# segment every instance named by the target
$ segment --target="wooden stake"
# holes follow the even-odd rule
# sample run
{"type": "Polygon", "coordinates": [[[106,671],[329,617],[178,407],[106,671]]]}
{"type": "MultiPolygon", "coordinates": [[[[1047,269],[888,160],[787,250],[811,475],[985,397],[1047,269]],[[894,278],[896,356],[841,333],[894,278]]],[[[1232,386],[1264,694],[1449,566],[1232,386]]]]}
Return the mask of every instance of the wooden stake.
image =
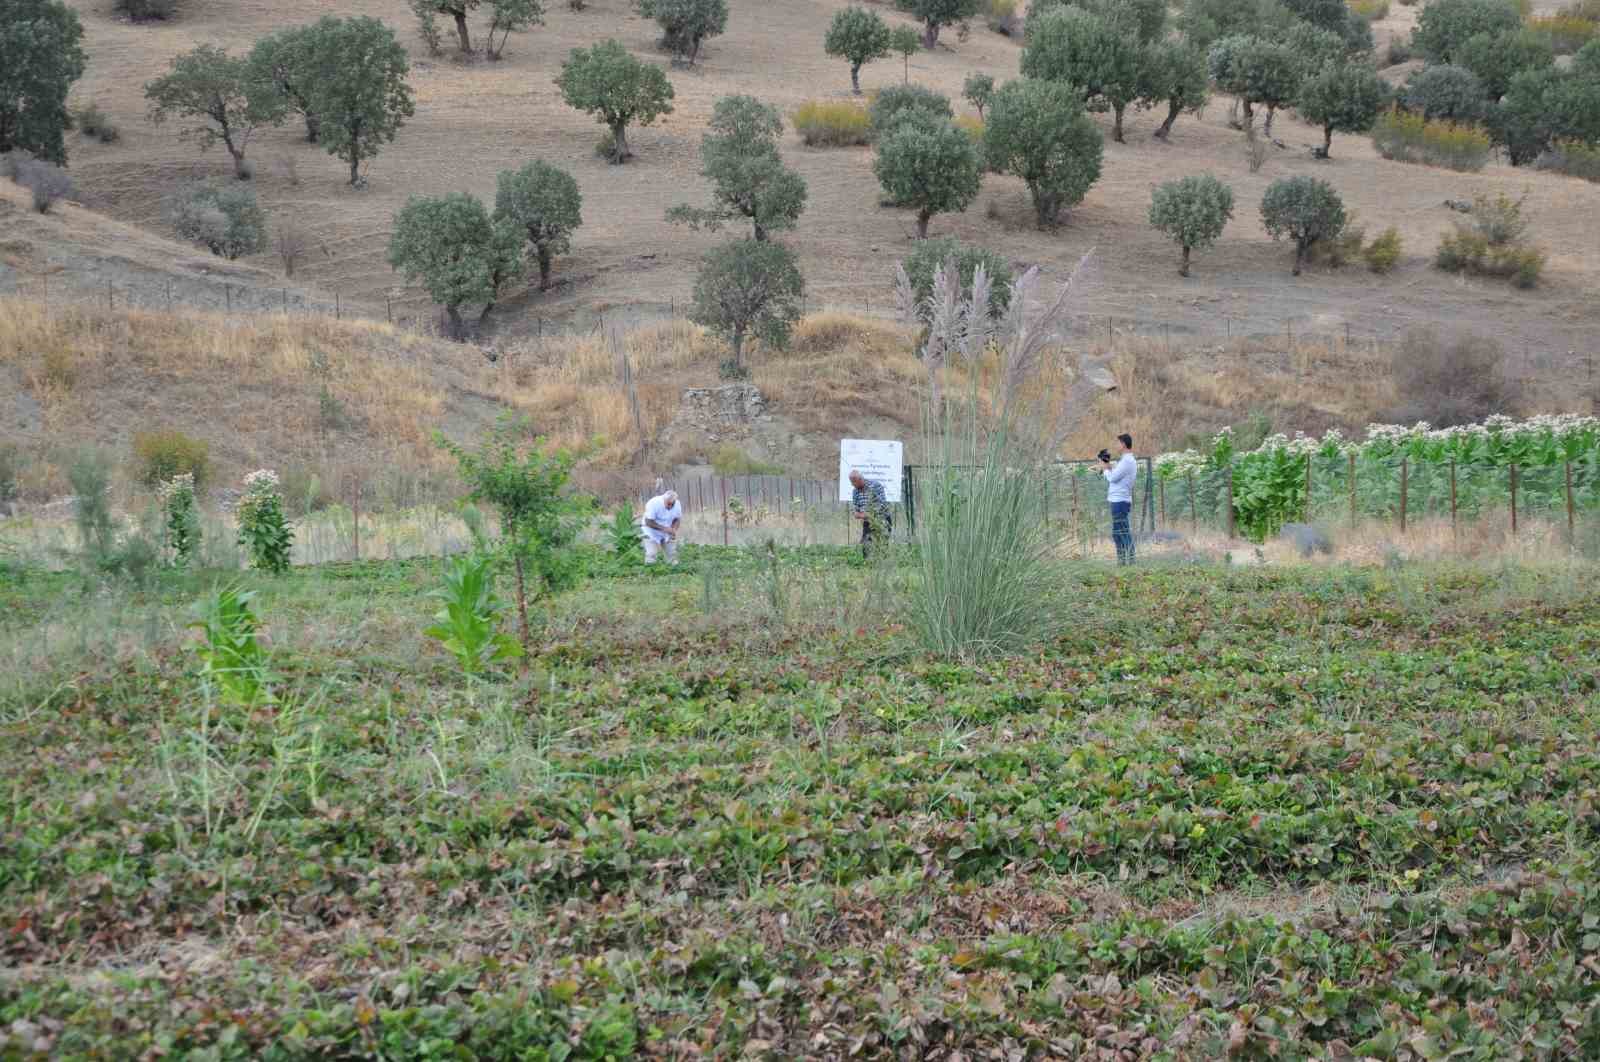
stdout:
{"type": "Polygon", "coordinates": [[[1518,484],[1518,464],[1512,463],[1509,470],[1510,488],[1510,505],[1511,531],[1514,538],[1517,534],[1518,526],[1517,498],[1518,484]]]}
{"type": "Polygon", "coordinates": [[[1355,454],[1352,450],[1348,455],[1348,478],[1350,525],[1353,530],[1357,523],[1357,515],[1356,460],[1355,454]]]}
{"type": "Polygon", "coordinates": [[[1564,463],[1566,508],[1568,529],[1568,543],[1571,548],[1575,543],[1575,522],[1574,499],[1572,480],[1572,465],[1570,460],[1564,463]]]}
{"type": "Polygon", "coordinates": [[[1403,458],[1400,468],[1401,473],[1400,490],[1399,529],[1402,534],[1406,533],[1407,521],[1408,495],[1408,459],[1403,458]]]}
{"type": "Polygon", "coordinates": [[[1452,535],[1454,541],[1458,536],[1458,511],[1457,488],[1457,467],[1455,457],[1450,460],[1450,498],[1452,535]]]}
{"type": "Polygon", "coordinates": [[[1311,522],[1312,472],[1312,455],[1308,452],[1306,456],[1305,481],[1305,495],[1303,521],[1308,524],[1311,522]]]}
{"type": "Polygon", "coordinates": [[[1191,514],[1192,533],[1197,534],[1198,530],[1197,505],[1195,491],[1193,473],[1188,473],[1187,480],[1189,503],[1191,514]]]}
{"type": "Polygon", "coordinates": [[[1230,542],[1236,538],[1236,526],[1233,499],[1233,470],[1231,466],[1227,469],[1226,484],[1226,500],[1227,534],[1230,542]]]}

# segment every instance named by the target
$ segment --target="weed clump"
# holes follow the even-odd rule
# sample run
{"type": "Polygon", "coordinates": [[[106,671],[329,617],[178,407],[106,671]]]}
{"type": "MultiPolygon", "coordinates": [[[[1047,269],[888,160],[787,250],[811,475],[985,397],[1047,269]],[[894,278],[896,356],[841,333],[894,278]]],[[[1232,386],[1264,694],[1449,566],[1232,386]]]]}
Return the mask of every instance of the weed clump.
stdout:
{"type": "Polygon", "coordinates": [[[1537,284],[1545,259],[1544,252],[1526,241],[1527,220],[1521,215],[1526,196],[1514,201],[1502,192],[1493,197],[1481,194],[1475,198],[1468,223],[1457,222],[1455,230],[1442,238],[1434,260],[1437,267],[1448,272],[1507,278],[1518,288],[1531,288],[1537,284]]]}
{"type": "Polygon", "coordinates": [[[809,101],[800,105],[792,116],[793,125],[807,146],[858,146],[870,142],[871,124],[866,108],[858,104],[849,102],[809,101]]]}

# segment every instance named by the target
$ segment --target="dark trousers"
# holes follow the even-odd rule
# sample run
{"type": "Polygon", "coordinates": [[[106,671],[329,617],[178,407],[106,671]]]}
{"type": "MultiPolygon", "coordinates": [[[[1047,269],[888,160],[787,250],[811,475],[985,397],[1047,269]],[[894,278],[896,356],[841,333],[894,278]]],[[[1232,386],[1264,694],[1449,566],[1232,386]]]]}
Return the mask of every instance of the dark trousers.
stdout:
{"type": "Polygon", "coordinates": [[[881,517],[869,518],[861,522],[862,530],[860,541],[863,556],[869,556],[874,543],[880,542],[888,543],[892,532],[892,518],[886,515],[881,517]]]}
{"type": "Polygon", "coordinates": [[[1132,503],[1128,501],[1110,502],[1112,521],[1112,537],[1116,547],[1119,565],[1133,565],[1135,557],[1135,549],[1133,536],[1130,527],[1130,518],[1132,503]]]}

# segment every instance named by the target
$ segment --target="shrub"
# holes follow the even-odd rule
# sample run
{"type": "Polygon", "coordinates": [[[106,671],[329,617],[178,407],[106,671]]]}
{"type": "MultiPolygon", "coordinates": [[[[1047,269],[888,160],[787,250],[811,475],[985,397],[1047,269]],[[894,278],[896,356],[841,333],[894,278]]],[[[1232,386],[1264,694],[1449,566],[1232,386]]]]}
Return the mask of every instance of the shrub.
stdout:
{"type": "Polygon", "coordinates": [[[984,17],[987,25],[992,31],[1011,37],[1017,36],[1022,27],[1021,0],[985,0],[984,9],[984,17]]]}
{"type": "Polygon", "coordinates": [[[1403,100],[1405,107],[1429,120],[1443,120],[1461,122],[1475,122],[1483,115],[1487,92],[1478,76],[1463,67],[1446,64],[1432,64],[1413,74],[1403,88],[1403,100]]]}
{"type": "Polygon", "coordinates": [[[176,10],[176,0],[117,0],[115,9],[126,14],[131,21],[136,22],[165,20],[172,17],[176,10]]]}
{"type": "Polygon", "coordinates": [[[1386,52],[1386,64],[1390,66],[1398,65],[1410,61],[1413,56],[1413,50],[1410,38],[1396,35],[1390,39],[1386,52]]]}
{"type": "Polygon", "coordinates": [[[1477,172],[1487,163],[1491,149],[1491,138],[1483,130],[1463,123],[1427,120],[1421,115],[1395,110],[1381,115],[1373,128],[1372,137],[1375,149],[1385,158],[1398,161],[1424,163],[1463,172],[1477,172]]]}
{"type": "Polygon", "coordinates": [[[177,430],[159,430],[135,433],[132,448],[138,480],[148,487],[154,488],[179,476],[188,476],[194,489],[202,489],[206,480],[209,464],[209,444],[203,440],[193,438],[177,430]]]}
{"type": "Polygon", "coordinates": [[[238,528],[237,543],[246,550],[253,568],[271,574],[281,574],[289,569],[293,534],[286,520],[277,474],[263,468],[245,476],[243,493],[236,510],[238,528]]]}
{"type": "Polygon", "coordinates": [[[910,116],[922,116],[941,123],[954,117],[954,112],[949,98],[933,90],[917,85],[887,86],[873,95],[868,110],[873,137],[882,137],[901,119],[910,116]]]}
{"type": "Polygon", "coordinates": [[[116,546],[109,494],[110,462],[99,450],[84,449],[74,454],[68,469],[68,480],[73,492],[73,511],[79,537],[79,546],[85,558],[95,563],[113,554],[116,546]]]}
{"type": "Polygon", "coordinates": [[[990,75],[982,73],[968,74],[963,83],[963,98],[974,106],[981,121],[988,105],[996,90],[994,78],[990,75]]]}
{"type": "Polygon", "coordinates": [[[97,139],[104,143],[111,143],[120,139],[120,130],[104,113],[93,101],[84,104],[73,113],[74,122],[80,134],[97,139]]]}
{"type": "Polygon", "coordinates": [[[975,145],[981,146],[984,142],[986,126],[982,120],[971,116],[963,115],[954,119],[955,126],[968,135],[975,145]]]}
{"type": "Polygon", "coordinates": [[[62,167],[45,160],[24,156],[11,158],[8,168],[17,184],[29,191],[33,209],[40,214],[47,214],[59,200],[72,196],[75,190],[72,178],[62,167]]]}
{"type": "Polygon", "coordinates": [[[953,237],[942,237],[919,241],[902,263],[919,306],[932,294],[936,271],[954,258],[964,295],[969,298],[973,275],[978,265],[982,264],[991,282],[990,306],[995,315],[1004,314],[1009,304],[1013,275],[1011,264],[1000,255],[979,246],[964,243],[953,237]]]}
{"type": "Polygon", "coordinates": [[[1390,9],[1389,0],[1349,0],[1349,9],[1357,16],[1369,22],[1381,21],[1387,17],[1390,9]]]}
{"type": "Polygon", "coordinates": [[[266,219],[253,190],[242,185],[199,182],[182,193],[171,209],[172,222],[179,235],[207,247],[212,253],[231,260],[263,250],[267,245],[266,219]]]}
{"type": "Polygon", "coordinates": [[[8,516],[19,494],[18,481],[22,465],[20,450],[14,443],[0,443],[0,516],[8,516]]]}
{"type": "Polygon", "coordinates": [[[1435,264],[1444,271],[1508,278],[1519,288],[1531,288],[1537,283],[1545,260],[1544,253],[1526,242],[1527,221],[1522,214],[1525,198],[1512,200],[1502,192],[1492,198],[1481,194],[1475,198],[1469,222],[1457,222],[1455,232],[1444,235],[1436,254],[1435,264]]]}
{"type": "Polygon", "coordinates": [[[636,0],[638,10],[644,17],[654,19],[663,31],[663,44],[674,56],[692,66],[696,60],[704,40],[725,32],[729,12],[727,0],[636,0]]]}
{"type": "Polygon", "coordinates": [[[1520,29],[1521,18],[1515,5],[1507,0],[1432,0],[1421,9],[1413,39],[1416,50],[1431,62],[1451,62],[1462,45],[1471,38],[1483,33],[1496,34],[1520,29]]]}
{"type": "Polygon", "coordinates": [[[1397,263],[1402,253],[1402,241],[1397,229],[1391,226],[1374,239],[1361,253],[1370,271],[1380,274],[1385,274],[1391,271],[1397,263]]]}
{"type": "Polygon", "coordinates": [[[1537,168],[1580,178],[1594,182],[1600,182],[1600,147],[1588,145],[1575,141],[1562,141],[1554,144],[1540,156],[1536,163],[1537,168]]]}
{"type": "Polygon", "coordinates": [[[1347,219],[1341,199],[1327,182],[1309,177],[1279,178],[1269,186],[1262,200],[1261,213],[1265,230],[1275,239],[1286,236],[1295,242],[1294,275],[1299,275],[1311,249],[1320,242],[1335,240],[1343,233],[1347,219]]]}
{"type": "Polygon", "coordinates": [[[794,128],[807,146],[856,146],[868,143],[871,135],[870,119],[866,108],[856,103],[827,101],[807,101],[799,106],[792,116],[794,128]]]}
{"type": "Polygon", "coordinates": [[[1545,42],[1556,55],[1573,54],[1591,40],[1600,39],[1600,21],[1564,14],[1532,19],[1526,24],[1529,32],[1545,42]]]}
{"type": "Polygon", "coordinates": [[[1467,332],[1445,340],[1432,330],[1420,329],[1407,332],[1390,354],[1390,365],[1399,405],[1380,414],[1384,421],[1409,424],[1424,421],[1439,429],[1478,422],[1491,415],[1504,414],[1515,407],[1519,396],[1515,382],[1506,372],[1504,351],[1495,339],[1467,332]]]}
{"type": "Polygon", "coordinates": [[[1204,249],[1214,243],[1232,216],[1234,197],[1231,189],[1210,174],[1184,177],[1164,184],[1154,190],[1149,211],[1149,222],[1181,247],[1180,275],[1188,277],[1191,251],[1196,248],[1204,249]]]}

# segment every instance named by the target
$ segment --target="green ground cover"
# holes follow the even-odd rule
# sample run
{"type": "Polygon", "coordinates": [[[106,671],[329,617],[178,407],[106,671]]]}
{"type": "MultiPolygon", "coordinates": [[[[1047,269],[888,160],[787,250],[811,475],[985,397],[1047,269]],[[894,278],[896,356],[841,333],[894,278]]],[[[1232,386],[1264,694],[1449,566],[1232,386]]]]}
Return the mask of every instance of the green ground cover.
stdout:
{"type": "Polygon", "coordinates": [[[1035,651],[973,666],[929,658],[906,633],[895,605],[911,566],[862,565],[845,550],[691,550],[679,571],[648,571],[590,552],[587,577],[550,607],[529,668],[469,681],[424,630],[437,606],[440,561],[334,565],[245,580],[269,655],[271,700],[244,707],[207,697],[190,623],[213,578],[168,572],[144,589],[85,587],[77,574],[0,571],[0,950],[0,1057],[317,1057],[595,1059],[630,1057],[1567,1058],[1600,1057],[1600,578],[1585,567],[1070,568],[1068,634],[1035,651]]]}

